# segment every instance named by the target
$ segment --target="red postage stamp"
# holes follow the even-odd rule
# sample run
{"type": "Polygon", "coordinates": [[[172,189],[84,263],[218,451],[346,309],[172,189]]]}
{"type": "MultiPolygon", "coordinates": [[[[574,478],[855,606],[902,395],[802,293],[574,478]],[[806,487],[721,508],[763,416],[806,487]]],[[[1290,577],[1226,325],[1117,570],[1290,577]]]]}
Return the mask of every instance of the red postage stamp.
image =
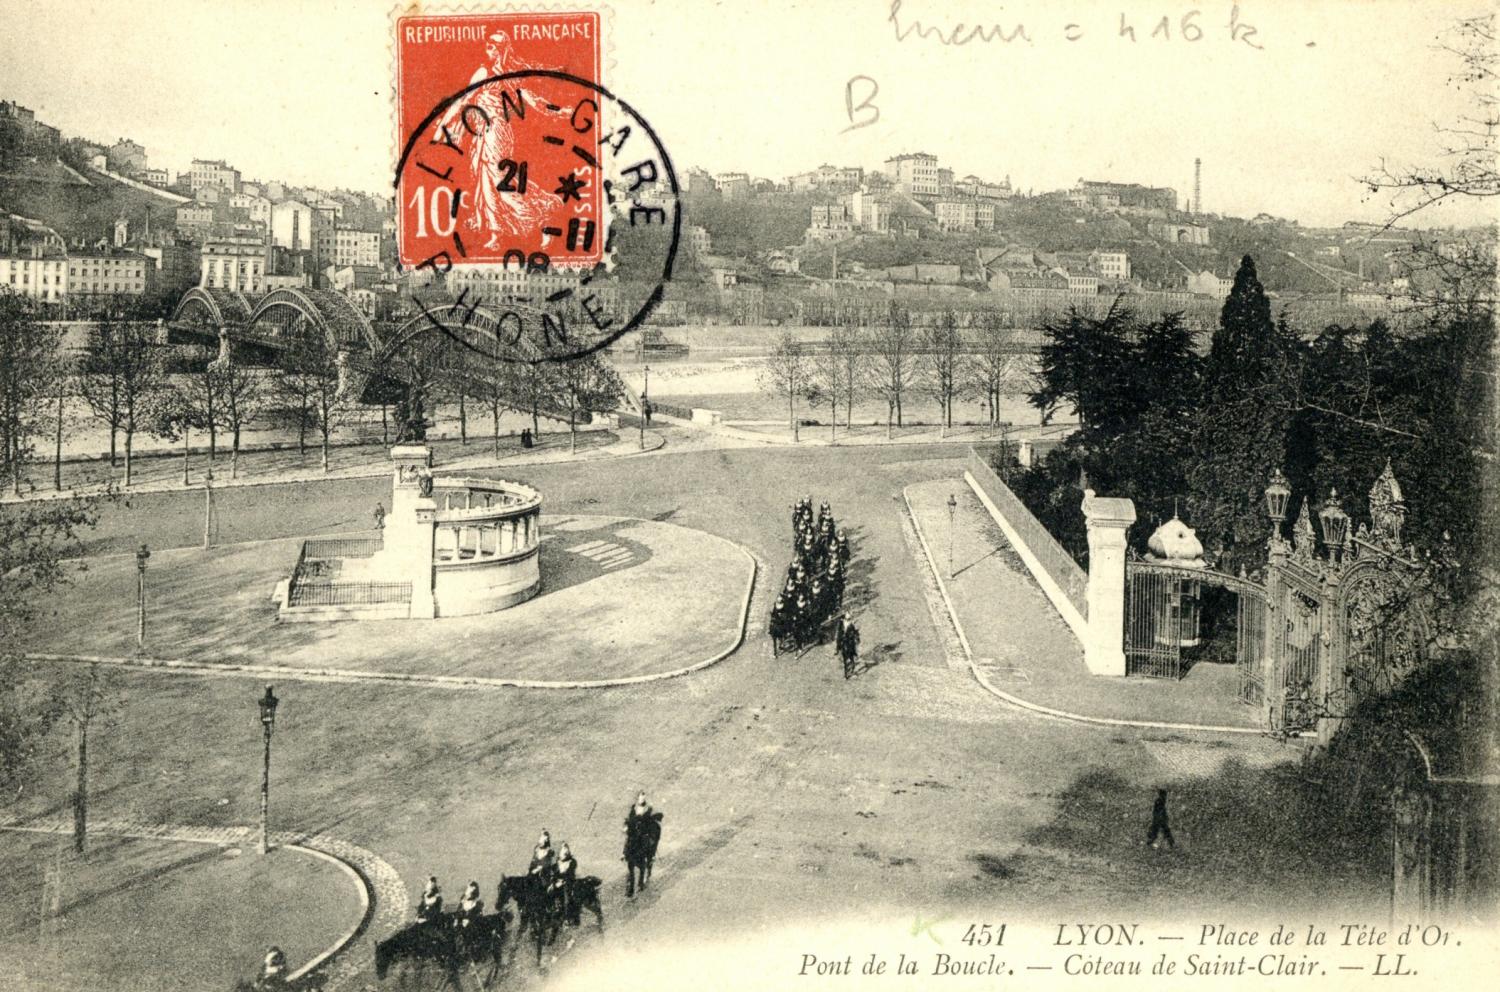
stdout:
{"type": "Polygon", "coordinates": [[[396,215],[400,264],[414,269],[439,258],[447,264],[495,263],[566,269],[590,266],[603,258],[605,187],[600,167],[602,112],[595,90],[601,83],[601,17],[596,11],[475,14],[417,14],[396,17],[396,102],[403,165],[397,178],[396,215]]]}

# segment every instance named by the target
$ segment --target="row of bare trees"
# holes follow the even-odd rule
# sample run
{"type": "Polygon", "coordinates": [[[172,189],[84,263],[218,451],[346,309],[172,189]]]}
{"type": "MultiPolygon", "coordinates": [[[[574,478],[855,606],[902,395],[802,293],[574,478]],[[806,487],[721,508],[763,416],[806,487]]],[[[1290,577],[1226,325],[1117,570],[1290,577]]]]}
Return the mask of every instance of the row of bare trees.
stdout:
{"type": "Polygon", "coordinates": [[[836,438],[840,404],[845,425],[852,425],[855,398],[869,395],[885,401],[887,434],[904,425],[906,404],[919,395],[937,401],[943,430],[953,427],[955,402],[976,397],[984,404],[990,424],[999,424],[1001,395],[1017,387],[1028,366],[1025,353],[1018,346],[1015,329],[1005,326],[999,312],[986,312],[962,328],[954,310],[944,311],[924,326],[916,326],[906,308],[893,304],[884,323],[869,328],[852,323],[833,326],[823,343],[804,342],[788,331],[779,337],[761,367],[761,388],[786,400],[790,427],[799,436],[798,401],[830,410],[830,434],[836,438]]]}
{"type": "Polygon", "coordinates": [[[84,348],[74,353],[66,347],[61,329],[40,320],[30,300],[0,290],[0,469],[5,484],[19,496],[32,465],[43,462],[42,446],[50,447],[54,489],[62,490],[63,443],[67,432],[90,421],[108,431],[111,471],[123,463],[123,486],[134,482],[136,441],[142,434],[183,443],[185,481],[193,436],[207,436],[210,463],[218,461],[222,439],[228,441],[231,477],[238,475],[242,436],[253,422],[271,424],[297,432],[299,456],[305,457],[310,437],[321,439],[323,469],[327,471],[331,436],[354,409],[341,389],[343,381],[337,349],[317,335],[298,338],[271,369],[244,362],[233,350],[168,344],[155,321],[144,316],[130,300],[115,300],[89,328],[84,348]]]}

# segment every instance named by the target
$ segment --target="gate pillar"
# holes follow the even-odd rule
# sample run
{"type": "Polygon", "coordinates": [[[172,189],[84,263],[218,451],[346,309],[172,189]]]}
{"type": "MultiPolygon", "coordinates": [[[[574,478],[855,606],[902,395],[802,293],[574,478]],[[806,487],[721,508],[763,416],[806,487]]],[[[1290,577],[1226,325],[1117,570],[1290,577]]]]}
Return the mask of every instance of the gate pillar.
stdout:
{"type": "Polygon", "coordinates": [[[1086,518],[1089,553],[1085,663],[1093,675],[1123,676],[1127,673],[1124,649],[1126,532],[1136,519],[1135,505],[1129,498],[1100,498],[1091,490],[1085,490],[1082,508],[1086,518]]]}

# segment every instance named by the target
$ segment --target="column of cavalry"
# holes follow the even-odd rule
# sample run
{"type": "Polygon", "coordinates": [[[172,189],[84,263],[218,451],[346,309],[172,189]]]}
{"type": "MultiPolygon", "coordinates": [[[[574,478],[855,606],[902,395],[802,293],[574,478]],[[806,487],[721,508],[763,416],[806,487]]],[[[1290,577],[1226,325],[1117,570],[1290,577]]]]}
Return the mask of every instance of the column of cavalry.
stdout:
{"type": "MultiPolygon", "coordinates": [[[[822,502],[815,523],[811,496],[805,496],[792,507],[792,541],[793,557],[788,567],[785,581],[771,610],[769,631],[775,655],[785,651],[798,651],[823,641],[828,623],[842,612],[850,553],[847,530],[839,530],[828,502],[822,502]]],[[[836,645],[848,675],[851,625],[847,613],[839,617],[836,645]]]]}
{"type": "MultiPolygon", "coordinates": [[[[469,882],[459,901],[446,907],[437,877],[430,877],[414,910],[415,922],[376,943],[375,976],[383,981],[396,971],[420,973],[429,966],[434,967],[448,986],[461,986],[460,976],[467,972],[486,988],[502,969],[510,925],[514,920],[516,949],[529,933],[535,946],[537,963],[541,965],[544,948],[553,945],[564,926],[578,927],[585,909],[593,915],[599,932],[605,927],[600,895],[603,880],[597,875],[579,875],[579,865],[566,841],[554,849],[549,832],[543,829],[525,874],[500,876],[492,911],[486,912],[478,881],[469,882]]],[[[628,811],[622,828],[625,835],[623,858],[627,864],[627,897],[647,887],[660,839],[662,814],[653,809],[642,791],[628,811]]]]}

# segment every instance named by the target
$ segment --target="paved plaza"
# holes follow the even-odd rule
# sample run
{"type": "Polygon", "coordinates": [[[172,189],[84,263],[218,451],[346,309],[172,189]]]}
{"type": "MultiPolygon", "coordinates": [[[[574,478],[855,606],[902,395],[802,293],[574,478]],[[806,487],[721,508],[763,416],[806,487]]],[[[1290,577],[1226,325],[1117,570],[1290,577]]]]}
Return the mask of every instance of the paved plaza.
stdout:
{"type": "MultiPolygon", "coordinates": [[[[491,901],[500,873],[522,871],[539,830],[570,842],[584,873],[604,878],[605,935],[585,927],[555,965],[515,964],[505,982],[522,988],[548,973],[570,988],[598,981],[626,960],[645,967],[664,946],[752,945],[779,933],[789,918],[809,928],[865,924],[907,941],[913,917],[960,919],[1003,911],[1170,916],[1185,900],[1203,912],[1233,903],[1241,920],[1327,901],[1308,873],[1339,870],[1337,863],[1311,863],[1279,811],[1295,789],[1288,765],[1300,752],[1255,738],[1085,724],[1041,717],[1008,704],[983,687],[956,653],[905,499],[912,486],[960,490],[963,448],[947,446],[704,448],[700,438],[670,429],[662,452],[641,457],[535,466],[512,476],[546,493],[545,550],[575,556],[588,579],[496,616],[527,634],[485,638],[488,653],[533,652],[570,671],[659,662],[660,651],[710,656],[727,637],[694,603],[717,602],[715,617],[739,614],[748,564],[737,549],[714,588],[695,572],[691,594],[669,586],[641,588],[637,622],[665,623],[677,632],[623,652],[594,616],[566,611],[570,588],[648,578],[658,557],[636,562],[636,545],[664,549],[656,527],[747,550],[776,578],[789,560],[790,504],[802,494],[829,500],[854,549],[847,599],[863,632],[865,671],[845,682],[829,646],[773,659],[765,633],[767,603],[757,580],[744,642],[721,662],[681,678],[591,691],[489,690],[283,678],[273,760],[273,828],[340,836],[379,854],[405,882],[409,901],[429,873],[455,893],[472,877],[491,901]],[[637,788],[665,815],[655,881],[643,896],[624,898],[620,819],[637,788]],[[1142,847],[1153,791],[1172,789],[1176,852],[1142,847]],[[559,608],[532,629],[524,613],[559,608]]],[[[216,828],[255,822],[261,739],[254,701],[262,687],[245,677],[132,669],[120,721],[93,744],[99,816],[216,828]]],[[[151,567],[284,556],[292,538],[353,530],[389,484],[382,478],[225,491],[222,539],[273,543],[200,552],[201,505],[189,494],[147,493],[106,509],[91,545],[91,573],[134,567],[125,555],[144,539],[155,548],[151,567]]],[[[1077,664],[1076,650],[1041,595],[980,527],[954,549],[967,566],[986,558],[1007,566],[985,600],[1004,622],[986,634],[959,597],[962,621],[996,659],[1028,674],[1077,664]]],[[[424,655],[430,664],[468,671],[484,653],[462,636],[402,645],[403,622],[282,631],[270,625],[219,647],[273,663],[302,650],[367,665],[379,654],[424,655]]],[[[236,569],[218,568],[214,584],[183,581],[178,605],[188,610],[234,590],[236,569]]],[[[114,619],[70,613],[49,634],[50,647],[82,645],[81,625],[112,626],[114,619]]],[[[22,815],[54,816],[64,797],[55,789],[22,802],[22,815]]],[[[1378,895],[1380,880],[1348,877],[1339,882],[1351,903],[1378,895]]],[[[255,573],[245,601],[269,612],[269,586],[255,573]]],[[[791,958],[763,963],[778,975],[795,971],[791,958]]],[[[65,751],[46,782],[66,782],[65,751]]],[[[204,656],[216,650],[209,637],[190,647],[204,656]]],[[[166,615],[152,638],[174,636],[166,615]]],[[[957,588],[986,573],[969,566],[957,588]]]]}
{"type": "MultiPolygon", "coordinates": [[[[543,515],[542,592],[522,609],[438,620],[342,621],[280,624],[270,593],[297,560],[299,540],[238,543],[220,548],[164,550],[150,559],[146,657],[206,665],[239,665],[377,675],[401,675],[564,684],[605,682],[667,674],[721,658],[739,644],[755,569],[754,559],[732,542],[684,527],[623,517],[543,515]],[[556,631],[571,630],[570,650],[558,651],[556,631]]],[[[35,651],[116,659],[133,657],[137,643],[136,566],[132,556],[113,556],[98,560],[55,600],[56,622],[34,645],[35,651]]]]}

